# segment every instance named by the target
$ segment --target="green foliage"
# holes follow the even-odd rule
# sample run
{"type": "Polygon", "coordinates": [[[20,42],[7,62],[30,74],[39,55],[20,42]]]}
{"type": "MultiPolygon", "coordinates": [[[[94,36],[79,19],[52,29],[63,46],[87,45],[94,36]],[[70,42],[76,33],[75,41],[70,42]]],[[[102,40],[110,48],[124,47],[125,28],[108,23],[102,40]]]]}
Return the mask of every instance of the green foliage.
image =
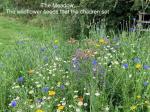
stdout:
{"type": "MultiPolygon", "coordinates": [[[[62,16],[64,15],[59,15],[58,17],[54,15],[53,16],[47,16],[48,19],[47,19],[43,16],[43,21],[40,21],[39,24],[48,23],[46,24],[50,24],[54,21],[49,21],[52,20],[48,18],[56,18],[56,19],[54,23],[62,23],[60,22],[61,20],[60,19],[58,20],[57,18],[61,18],[63,24],[61,24],[65,32],[67,38],[73,37],[79,39],[79,38],[82,33],[86,36],[84,37],[89,37],[89,30],[91,23],[94,24],[98,21],[100,21],[103,19],[107,20],[106,21],[107,30],[113,29],[118,30],[118,27],[122,21],[132,21],[129,19],[134,18],[136,18],[138,13],[138,11],[144,11],[149,12],[150,10],[149,5],[149,1],[141,0],[104,0],[106,1],[100,0],[64,0],[66,1],[62,0],[14,0],[16,1],[8,0],[1,0],[2,4],[0,9],[2,10],[2,6],[4,10],[4,5],[5,7],[10,5],[11,7],[13,3],[13,6],[16,8],[25,8],[38,9],[40,5],[40,3],[44,2],[49,3],[57,3],[61,4],[66,3],[75,4],[73,5],[78,6],[79,9],[84,9],[103,10],[109,10],[109,14],[105,15],[83,15],[77,14],[79,15],[73,15],[73,14],[62,16]],[[45,20],[47,22],[42,22],[45,20]],[[82,21],[83,23],[80,22],[82,21]],[[83,24],[84,22],[84,26],[83,24]]],[[[25,20],[32,19],[34,16],[36,19],[36,16],[31,15],[27,15],[27,19],[25,20]]],[[[42,17],[42,15],[40,19],[39,17],[40,20],[42,17]]]]}
{"type": "MultiPolygon", "coordinates": [[[[78,108],[82,112],[86,111],[91,112],[99,112],[103,111],[118,112],[127,112],[131,111],[130,107],[137,106],[136,109],[137,112],[149,112],[150,98],[149,91],[150,93],[150,85],[145,85],[142,83],[150,81],[149,76],[149,70],[144,69],[143,65],[149,65],[150,59],[149,53],[150,53],[149,47],[149,43],[150,35],[146,33],[140,36],[138,32],[124,32],[120,34],[120,38],[115,38],[112,35],[106,40],[100,37],[100,33],[93,31],[91,36],[93,44],[87,44],[86,41],[90,43],[90,40],[82,40],[74,44],[70,44],[60,38],[55,36],[57,33],[53,32],[49,33],[54,36],[47,41],[36,40],[28,39],[31,41],[24,41],[29,38],[24,35],[20,34],[21,38],[19,39],[26,39],[20,44],[16,44],[4,53],[0,61],[4,63],[4,65],[0,67],[0,78],[1,82],[0,89],[1,90],[0,95],[0,110],[17,111],[24,111],[29,112],[36,111],[41,104],[40,109],[53,112],[57,110],[57,104],[65,104],[64,112],[76,111],[78,108]],[[97,52],[91,55],[87,58],[82,54],[90,52],[84,52],[87,50],[97,52]],[[17,101],[17,107],[8,106],[13,100],[17,101]],[[55,96],[49,96],[48,92],[49,90],[57,92],[55,96]],[[137,63],[141,63],[142,68],[136,70],[135,66],[137,63]],[[132,58],[136,58],[140,58],[140,62],[134,62],[132,58]],[[128,64],[128,67],[124,69],[123,64],[128,64]],[[18,80],[19,77],[23,77],[23,82],[18,80]],[[48,91],[43,91],[44,87],[48,87],[48,91]],[[79,101],[79,97],[83,97],[83,100],[80,98],[84,105],[79,101]],[[54,49],[54,45],[58,45],[58,48],[54,49]],[[30,74],[29,73],[30,69],[34,71],[30,74]],[[137,98],[138,95],[142,98],[137,98]],[[80,69],[75,68],[79,66],[80,69]],[[74,66],[73,64],[78,64],[74,66]],[[96,62],[92,62],[96,60],[96,62]],[[87,102],[87,106],[85,105],[87,102]]],[[[32,26],[28,29],[33,31],[32,26]]]]}

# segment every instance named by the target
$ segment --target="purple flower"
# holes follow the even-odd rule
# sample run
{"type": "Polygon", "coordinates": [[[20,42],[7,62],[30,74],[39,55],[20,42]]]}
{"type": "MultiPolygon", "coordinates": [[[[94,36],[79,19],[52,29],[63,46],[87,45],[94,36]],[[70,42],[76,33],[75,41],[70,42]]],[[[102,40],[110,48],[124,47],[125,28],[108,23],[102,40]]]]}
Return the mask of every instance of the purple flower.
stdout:
{"type": "Polygon", "coordinates": [[[149,83],[146,81],[142,84],[145,86],[148,86],[149,83]]]}
{"type": "Polygon", "coordinates": [[[139,63],[141,61],[140,58],[136,57],[132,59],[134,60],[133,61],[137,63],[139,63]]]}
{"type": "Polygon", "coordinates": [[[54,45],[53,48],[56,49],[59,47],[56,45],[54,45]]]}
{"type": "Polygon", "coordinates": [[[49,87],[45,87],[43,88],[42,89],[43,92],[48,92],[49,91],[49,87]]]}
{"type": "Polygon", "coordinates": [[[64,87],[66,86],[62,85],[59,87],[63,90],[66,88],[64,87]]]}
{"type": "Polygon", "coordinates": [[[145,65],[142,67],[146,70],[150,70],[150,66],[146,65],[145,65]]]}
{"type": "Polygon", "coordinates": [[[10,106],[15,107],[17,106],[17,102],[16,101],[12,101],[10,105],[10,106]]]}
{"type": "Polygon", "coordinates": [[[92,65],[97,65],[97,61],[95,60],[93,60],[92,63],[92,65]]]}
{"type": "Polygon", "coordinates": [[[76,57],[72,59],[72,63],[73,67],[75,70],[75,71],[79,71],[80,69],[80,65],[79,61],[76,57]]]}
{"type": "Polygon", "coordinates": [[[127,69],[128,68],[128,64],[123,64],[123,66],[122,64],[123,68],[127,69]]]}
{"type": "Polygon", "coordinates": [[[21,83],[23,82],[24,78],[22,76],[18,78],[18,82],[21,83]]]}

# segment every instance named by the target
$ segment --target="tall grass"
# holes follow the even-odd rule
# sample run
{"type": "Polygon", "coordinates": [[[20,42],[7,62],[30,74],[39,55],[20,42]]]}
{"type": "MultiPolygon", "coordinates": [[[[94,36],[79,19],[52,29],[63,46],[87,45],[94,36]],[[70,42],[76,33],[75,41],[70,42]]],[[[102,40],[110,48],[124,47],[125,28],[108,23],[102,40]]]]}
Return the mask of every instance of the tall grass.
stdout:
{"type": "Polygon", "coordinates": [[[50,111],[52,112],[58,111],[72,112],[70,111],[83,112],[87,111],[90,112],[127,112],[131,111],[142,112],[149,112],[150,88],[149,84],[150,56],[149,41],[150,37],[148,33],[140,34],[137,32],[126,32],[120,33],[117,37],[110,35],[107,37],[101,37],[105,36],[104,32],[100,32],[92,30],[90,34],[91,39],[77,41],[70,43],[61,39],[53,33],[51,37],[50,41],[35,41],[33,38],[28,41],[18,41],[15,46],[2,55],[0,66],[0,77],[1,83],[0,88],[0,108],[2,111],[6,110],[16,112],[35,112],[50,111]],[[15,106],[14,101],[17,103],[15,106]]]}

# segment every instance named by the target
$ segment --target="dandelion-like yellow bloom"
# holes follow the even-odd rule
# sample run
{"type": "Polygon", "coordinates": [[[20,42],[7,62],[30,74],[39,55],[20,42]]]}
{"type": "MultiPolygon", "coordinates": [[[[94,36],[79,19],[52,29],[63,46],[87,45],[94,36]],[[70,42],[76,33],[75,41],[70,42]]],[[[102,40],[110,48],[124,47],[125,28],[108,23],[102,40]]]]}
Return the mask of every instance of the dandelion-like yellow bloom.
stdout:
{"type": "Polygon", "coordinates": [[[39,109],[37,110],[35,111],[37,112],[45,112],[43,110],[39,109]]]}
{"type": "Polygon", "coordinates": [[[105,41],[102,37],[100,40],[99,38],[99,43],[104,44],[105,44],[105,41]]]}
{"type": "Polygon", "coordinates": [[[141,69],[142,67],[142,65],[140,64],[136,64],[135,68],[136,66],[136,69],[141,69]]]}
{"type": "Polygon", "coordinates": [[[28,72],[29,75],[33,74],[34,70],[30,69],[28,72]]]}
{"type": "Polygon", "coordinates": [[[107,44],[108,43],[104,38],[100,38],[102,39],[99,39],[99,43],[102,44],[107,44]]]}
{"type": "Polygon", "coordinates": [[[56,92],[54,91],[50,91],[48,92],[49,96],[55,96],[56,92]]]}
{"type": "Polygon", "coordinates": [[[57,109],[57,110],[61,111],[64,110],[64,106],[63,105],[59,105],[57,109]]]}
{"type": "Polygon", "coordinates": [[[141,96],[139,95],[135,98],[140,99],[141,99],[141,96]]]}
{"type": "Polygon", "coordinates": [[[138,106],[134,105],[130,107],[131,111],[134,111],[138,108],[136,107],[138,106]]]}

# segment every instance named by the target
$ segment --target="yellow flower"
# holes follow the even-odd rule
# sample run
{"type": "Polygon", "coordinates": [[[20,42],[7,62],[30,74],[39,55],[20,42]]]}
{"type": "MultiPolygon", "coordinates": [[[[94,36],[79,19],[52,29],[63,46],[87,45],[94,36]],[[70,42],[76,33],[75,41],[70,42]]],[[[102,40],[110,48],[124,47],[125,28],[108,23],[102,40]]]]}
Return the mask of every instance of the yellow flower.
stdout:
{"type": "Polygon", "coordinates": [[[97,49],[99,47],[101,46],[98,44],[96,44],[97,49]]]}
{"type": "Polygon", "coordinates": [[[100,40],[99,38],[99,43],[104,44],[105,42],[105,41],[102,37],[100,40]]]}
{"type": "Polygon", "coordinates": [[[33,74],[34,70],[30,69],[28,72],[29,75],[33,74]]]}
{"type": "Polygon", "coordinates": [[[134,105],[129,108],[133,111],[134,111],[138,108],[136,107],[138,106],[134,105]]]}
{"type": "Polygon", "coordinates": [[[61,111],[64,110],[64,106],[63,105],[59,105],[57,109],[57,110],[61,111]]]}
{"type": "Polygon", "coordinates": [[[54,40],[54,43],[57,44],[58,44],[59,41],[58,40],[54,40]]]}
{"type": "Polygon", "coordinates": [[[142,67],[142,65],[140,64],[136,64],[135,68],[136,66],[136,69],[141,69],[142,67]]]}
{"type": "Polygon", "coordinates": [[[107,42],[104,38],[100,38],[102,39],[99,39],[99,43],[102,44],[107,44],[107,42]]]}
{"type": "Polygon", "coordinates": [[[43,110],[39,109],[37,110],[35,111],[37,112],[45,112],[43,110]]]}
{"type": "Polygon", "coordinates": [[[141,99],[141,96],[139,95],[135,98],[140,99],[141,99]]]}
{"type": "Polygon", "coordinates": [[[48,92],[49,96],[55,96],[56,92],[54,91],[50,91],[48,92]]]}

